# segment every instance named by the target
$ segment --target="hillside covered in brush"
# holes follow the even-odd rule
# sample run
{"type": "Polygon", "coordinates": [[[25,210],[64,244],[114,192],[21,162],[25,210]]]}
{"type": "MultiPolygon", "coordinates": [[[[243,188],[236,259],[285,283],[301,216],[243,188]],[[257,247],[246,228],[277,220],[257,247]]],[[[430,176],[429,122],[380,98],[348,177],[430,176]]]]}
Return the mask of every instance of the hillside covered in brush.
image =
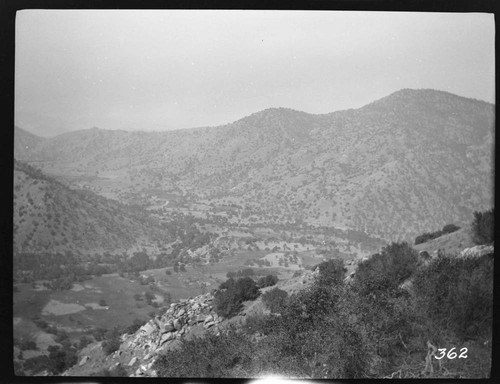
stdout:
{"type": "Polygon", "coordinates": [[[176,196],[218,204],[224,203],[240,205],[239,219],[272,222],[294,222],[299,219],[312,224],[354,229],[389,239],[401,238],[410,239],[432,228],[438,228],[450,222],[460,225],[466,223],[473,210],[483,210],[492,207],[493,170],[494,105],[440,91],[404,89],[358,109],[317,115],[281,108],[268,109],[223,126],[160,132],[133,132],[93,129],[67,133],[49,139],[31,140],[30,145],[22,145],[31,135],[16,127],[16,158],[41,167],[47,172],[87,186],[104,195],[124,200],[141,194],[148,196],[164,191],[176,196]]]}
{"type": "Polygon", "coordinates": [[[114,251],[112,252],[125,251],[152,244],[160,235],[159,226],[140,210],[134,210],[117,202],[84,190],[72,189],[32,167],[16,160],[14,166],[14,252],[65,252],[69,251],[86,254],[97,252],[114,251]]]}
{"type": "Polygon", "coordinates": [[[212,292],[175,303],[159,315],[132,329],[113,329],[102,342],[96,342],[81,350],[75,364],[63,373],[69,376],[97,376],[253,378],[269,375],[290,378],[317,379],[379,378],[486,378],[490,376],[493,309],[493,230],[490,219],[493,212],[485,212],[479,219],[477,214],[467,233],[451,233],[443,236],[456,237],[448,253],[438,250],[437,238],[426,242],[428,252],[419,252],[407,243],[392,243],[364,260],[358,261],[355,273],[347,273],[342,259],[331,259],[286,280],[244,277],[228,279],[212,292]],[[464,248],[459,244],[468,234],[476,246],[464,248]]]}

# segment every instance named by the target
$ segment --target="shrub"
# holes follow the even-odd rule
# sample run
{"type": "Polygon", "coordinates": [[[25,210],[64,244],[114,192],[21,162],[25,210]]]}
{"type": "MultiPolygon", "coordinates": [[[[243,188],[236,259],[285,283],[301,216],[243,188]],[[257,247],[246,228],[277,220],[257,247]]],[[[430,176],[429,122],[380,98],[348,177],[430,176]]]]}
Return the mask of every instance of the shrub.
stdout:
{"type": "Polygon", "coordinates": [[[105,334],[108,332],[107,329],[101,328],[96,328],[92,330],[92,335],[96,341],[100,341],[104,339],[105,338],[105,334]]]}
{"type": "Polygon", "coordinates": [[[367,260],[359,264],[354,281],[362,290],[366,294],[380,290],[395,289],[415,271],[417,266],[418,256],[417,252],[405,242],[401,243],[393,243],[383,248],[380,253],[375,254],[367,260]]]}
{"type": "Polygon", "coordinates": [[[91,339],[87,337],[85,335],[80,338],[78,349],[79,348],[80,350],[84,348],[91,343],[91,339]]]}
{"type": "Polygon", "coordinates": [[[461,337],[473,337],[478,335],[482,329],[488,329],[487,325],[492,322],[493,286],[493,259],[490,254],[479,258],[458,258],[447,254],[432,261],[427,267],[418,272],[415,277],[414,286],[419,305],[424,312],[447,328],[450,328],[461,337]]]}
{"type": "Polygon", "coordinates": [[[337,259],[331,259],[333,260],[326,261],[318,265],[319,271],[318,281],[320,284],[331,285],[338,284],[343,281],[344,273],[344,269],[343,260],[337,259]]]}
{"type": "Polygon", "coordinates": [[[40,372],[46,369],[50,366],[50,361],[48,356],[44,355],[39,355],[41,356],[36,356],[28,359],[24,362],[23,369],[31,372],[31,374],[35,374],[40,372]]]}
{"type": "Polygon", "coordinates": [[[445,234],[452,233],[459,230],[461,228],[453,224],[448,224],[443,227],[442,232],[445,234]]]}
{"type": "Polygon", "coordinates": [[[203,338],[194,338],[191,340],[186,340],[178,351],[168,351],[157,358],[153,366],[159,377],[202,377],[207,378],[215,377],[219,378],[224,377],[240,377],[245,376],[252,364],[254,357],[253,346],[249,341],[245,334],[237,333],[231,330],[218,336],[214,334],[208,334],[203,338]]]}
{"type": "Polygon", "coordinates": [[[472,223],[472,239],[476,245],[489,244],[494,241],[494,208],[484,212],[474,212],[474,219],[472,223]]]}
{"type": "Polygon", "coordinates": [[[97,372],[90,374],[90,376],[97,377],[128,377],[128,374],[126,370],[120,365],[110,370],[106,369],[103,369],[97,372]]]}
{"type": "Polygon", "coordinates": [[[35,342],[31,340],[30,341],[26,340],[24,340],[20,343],[19,347],[22,351],[29,350],[37,350],[38,348],[35,342]]]}
{"type": "Polygon", "coordinates": [[[146,291],[144,295],[147,303],[149,304],[147,305],[151,305],[154,299],[155,299],[155,295],[151,292],[150,291],[146,291]]]}
{"type": "Polygon", "coordinates": [[[52,345],[48,347],[49,355],[49,363],[48,367],[51,372],[56,375],[62,372],[66,369],[72,366],[77,363],[77,356],[76,352],[74,348],[66,347],[61,348],[58,346],[52,346],[52,345]]]}
{"type": "Polygon", "coordinates": [[[217,314],[226,317],[230,317],[236,314],[240,309],[243,301],[254,300],[259,296],[258,288],[254,280],[248,277],[237,279],[236,281],[231,278],[219,286],[219,289],[214,296],[214,303],[217,314]]]}
{"type": "Polygon", "coordinates": [[[260,287],[258,288],[262,288],[275,285],[278,281],[278,277],[274,275],[268,275],[259,279],[257,285],[260,287]]]}
{"type": "Polygon", "coordinates": [[[145,324],[145,321],[136,318],[130,326],[129,326],[125,329],[125,333],[129,334],[133,334],[134,333],[141,327],[145,324]]]}
{"type": "Polygon", "coordinates": [[[104,341],[102,347],[103,347],[103,351],[105,355],[109,355],[114,352],[118,350],[120,346],[120,340],[118,335],[114,335],[109,339],[104,341]]]}
{"type": "Polygon", "coordinates": [[[422,234],[422,235],[416,237],[415,240],[414,244],[417,245],[423,243],[424,243],[430,240],[435,239],[443,235],[443,232],[439,230],[440,231],[431,232],[422,234]]]}
{"type": "Polygon", "coordinates": [[[267,292],[262,295],[262,300],[266,307],[273,313],[279,313],[285,306],[286,300],[288,296],[287,292],[278,288],[274,288],[267,292]]]}

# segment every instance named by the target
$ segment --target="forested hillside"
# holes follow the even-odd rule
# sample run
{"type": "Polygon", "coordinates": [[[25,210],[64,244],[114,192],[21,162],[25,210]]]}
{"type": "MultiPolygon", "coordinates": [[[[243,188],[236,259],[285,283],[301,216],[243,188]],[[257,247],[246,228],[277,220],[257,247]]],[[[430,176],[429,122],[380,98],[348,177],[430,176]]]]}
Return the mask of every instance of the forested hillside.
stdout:
{"type": "MultiPolygon", "coordinates": [[[[474,210],[484,210],[492,206],[493,178],[494,105],[434,90],[406,90],[399,91],[359,109],[342,111],[324,115],[314,115],[283,108],[268,109],[223,126],[163,132],[131,132],[94,129],[67,133],[26,146],[16,144],[16,159],[35,163],[49,173],[89,187],[101,194],[126,201],[154,196],[159,190],[168,192],[169,196],[218,204],[236,204],[243,207],[238,216],[242,222],[293,222],[301,220],[314,224],[359,230],[388,239],[403,238],[408,240],[433,228],[438,228],[450,222],[465,224],[474,210]]],[[[16,142],[24,142],[29,134],[17,129],[16,142]]]]}

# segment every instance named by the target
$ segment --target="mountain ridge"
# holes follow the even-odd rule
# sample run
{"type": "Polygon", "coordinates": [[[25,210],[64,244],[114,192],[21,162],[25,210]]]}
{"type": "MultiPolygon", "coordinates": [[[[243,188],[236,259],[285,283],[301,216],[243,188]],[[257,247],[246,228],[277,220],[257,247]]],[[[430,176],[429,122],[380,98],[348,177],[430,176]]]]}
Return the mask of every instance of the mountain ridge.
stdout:
{"type": "Polygon", "coordinates": [[[226,125],[164,132],[89,131],[85,130],[46,140],[27,150],[18,146],[16,157],[29,162],[37,162],[49,173],[77,178],[100,175],[110,177],[108,184],[116,182],[112,187],[95,180],[88,184],[119,199],[126,191],[145,192],[152,189],[170,190],[184,196],[193,195],[195,200],[207,199],[216,204],[224,201],[242,205],[255,216],[274,217],[283,222],[301,218],[312,224],[352,228],[369,232],[388,239],[412,237],[430,227],[440,227],[450,222],[466,223],[473,211],[485,209],[492,205],[494,118],[494,105],[435,90],[401,90],[360,108],[318,115],[282,108],[269,108],[226,125]]]}

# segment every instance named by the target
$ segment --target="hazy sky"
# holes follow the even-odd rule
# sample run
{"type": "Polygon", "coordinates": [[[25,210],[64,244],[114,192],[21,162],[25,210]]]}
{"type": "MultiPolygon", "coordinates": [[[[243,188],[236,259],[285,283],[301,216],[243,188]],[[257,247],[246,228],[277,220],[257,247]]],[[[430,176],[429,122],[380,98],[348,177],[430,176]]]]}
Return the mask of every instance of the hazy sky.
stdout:
{"type": "Polygon", "coordinates": [[[315,11],[46,11],[26,10],[17,13],[16,24],[15,124],[41,136],[50,136],[67,131],[97,127],[108,129],[143,130],[163,130],[224,124],[269,107],[287,107],[311,113],[326,113],[349,108],[356,108],[403,88],[433,88],[494,103],[494,19],[492,14],[349,12],[315,11]]]}

